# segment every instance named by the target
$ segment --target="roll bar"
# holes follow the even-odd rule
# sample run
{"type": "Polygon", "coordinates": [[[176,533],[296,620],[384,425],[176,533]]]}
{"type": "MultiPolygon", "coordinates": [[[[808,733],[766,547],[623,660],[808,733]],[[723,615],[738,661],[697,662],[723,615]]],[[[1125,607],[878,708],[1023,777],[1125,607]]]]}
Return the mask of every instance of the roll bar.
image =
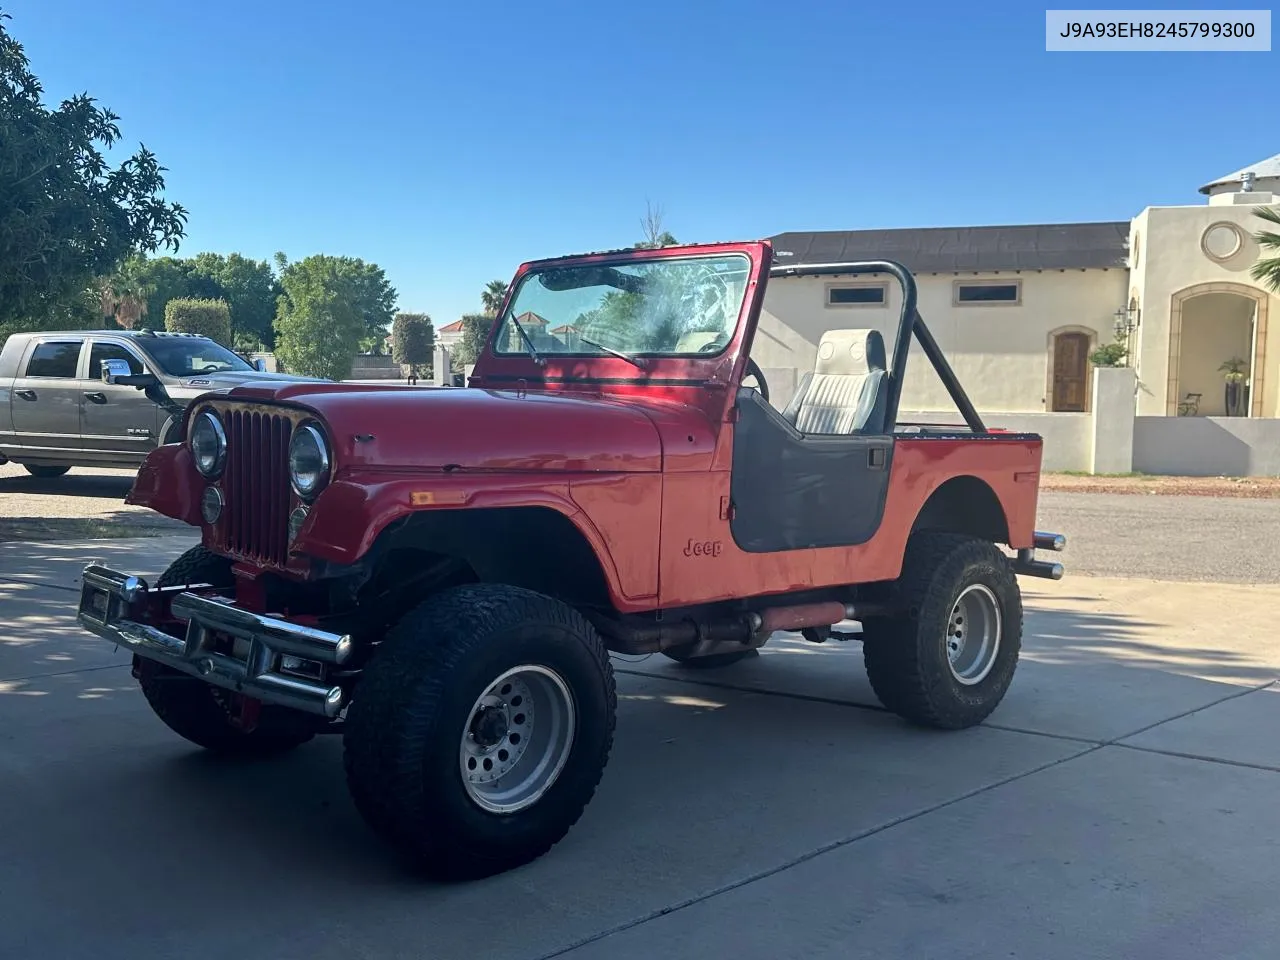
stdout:
{"type": "Polygon", "coordinates": [[[868,260],[787,266],[774,264],[770,270],[770,278],[783,277],[846,275],[885,273],[892,275],[902,288],[903,297],[896,339],[888,377],[888,394],[886,398],[886,428],[891,430],[896,423],[911,338],[914,336],[970,428],[976,433],[984,434],[988,431],[949,364],[920,315],[917,306],[917,288],[911,273],[900,263],[888,260],[868,260]]]}

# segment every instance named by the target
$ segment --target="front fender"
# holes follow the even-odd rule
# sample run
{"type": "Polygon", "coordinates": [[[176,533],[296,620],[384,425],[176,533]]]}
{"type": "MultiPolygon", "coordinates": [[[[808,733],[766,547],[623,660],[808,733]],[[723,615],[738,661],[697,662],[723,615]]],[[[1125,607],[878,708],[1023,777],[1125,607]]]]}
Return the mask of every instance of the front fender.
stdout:
{"type": "Polygon", "coordinates": [[[188,449],[183,443],[159,446],[150,452],[139,469],[134,481],[124,500],[126,504],[145,507],[172,518],[197,526],[201,524],[199,497],[204,487],[195,468],[188,449]]]}
{"type": "Polygon", "coordinates": [[[520,475],[508,477],[490,475],[449,478],[441,476],[334,482],[317,499],[291,548],[292,553],[303,554],[340,565],[354,564],[367,554],[387,526],[414,513],[437,510],[491,509],[507,507],[544,507],[558,512],[569,520],[587,541],[596,556],[615,599],[624,600],[619,574],[601,531],[572,500],[569,476],[548,484],[547,477],[520,475]]]}

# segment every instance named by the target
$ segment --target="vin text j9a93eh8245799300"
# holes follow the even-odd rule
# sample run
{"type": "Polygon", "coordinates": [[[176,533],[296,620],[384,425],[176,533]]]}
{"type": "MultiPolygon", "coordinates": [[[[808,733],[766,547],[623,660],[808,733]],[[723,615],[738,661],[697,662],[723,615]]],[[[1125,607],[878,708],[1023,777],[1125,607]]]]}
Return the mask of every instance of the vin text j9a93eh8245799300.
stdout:
{"type": "Polygon", "coordinates": [[[1023,617],[1018,575],[1060,578],[1062,565],[1036,559],[1036,549],[1062,550],[1063,537],[1035,531],[1042,438],[986,429],[917,312],[913,277],[891,261],[778,267],[765,241],[598,253],[523,264],[464,389],[322,383],[248,384],[203,395],[188,406],[183,441],[156,448],[140,471],[128,500],[200,527],[203,539],[154,583],[98,565],[85,569],[79,622],[134,653],[134,673],[150,706],[175,732],[209,750],[252,755],[288,750],[325,731],[343,736],[347,785],[372,830],[437,876],[489,875],[539,858],[571,829],[593,796],[612,748],[617,696],[608,652],[660,653],[688,667],[722,667],[754,654],[777,631],[797,631],[817,643],[844,636],[840,624],[857,620],[869,680],[885,706],[913,723],[951,730],[981,723],[1007,693],[1019,656],[1023,617]],[[814,367],[784,411],[774,407],[750,348],[770,275],[888,273],[902,286],[902,310],[891,353],[878,329],[834,329],[821,337],[814,367]],[[912,339],[952,394],[964,425],[904,425],[896,417],[912,339]]]}

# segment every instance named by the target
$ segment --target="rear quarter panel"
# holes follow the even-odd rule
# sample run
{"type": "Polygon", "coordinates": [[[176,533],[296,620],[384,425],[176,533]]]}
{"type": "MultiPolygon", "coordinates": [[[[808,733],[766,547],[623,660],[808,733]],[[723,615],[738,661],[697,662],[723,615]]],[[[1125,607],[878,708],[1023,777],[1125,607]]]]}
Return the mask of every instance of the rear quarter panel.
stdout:
{"type": "Polygon", "coordinates": [[[993,434],[986,438],[907,437],[896,440],[884,516],[876,536],[862,545],[750,554],[737,547],[722,509],[730,497],[730,473],[727,469],[701,474],[678,474],[665,476],[660,575],[660,605],[668,607],[892,579],[899,575],[906,542],[919,511],[934,491],[952,477],[972,476],[987,482],[1001,503],[1009,529],[1011,548],[1031,546],[1036,514],[1042,443],[1038,437],[993,434]]]}

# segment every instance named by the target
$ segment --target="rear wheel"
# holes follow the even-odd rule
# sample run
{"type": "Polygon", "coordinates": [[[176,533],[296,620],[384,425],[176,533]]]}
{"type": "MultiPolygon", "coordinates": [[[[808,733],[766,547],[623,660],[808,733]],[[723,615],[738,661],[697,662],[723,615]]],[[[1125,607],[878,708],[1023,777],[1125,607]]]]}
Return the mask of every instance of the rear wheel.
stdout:
{"type": "Polygon", "coordinates": [[[864,660],[871,685],[883,706],[913,723],[943,729],[958,729],[981,723],[1000,703],[1012,682],[1020,652],[1023,618],[1020,589],[1008,558],[992,543],[961,535],[921,532],[910,538],[898,586],[898,599],[904,612],[892,618],[868,618],[862,622],[864,660]]]}
{"type": "Polygon", "coordinates": [[[34,477],[42,479],[52,479],[63,476],[70,470],[69,466],[40,465],[24,464],[24,468],[28,473],[34,477]]]}
{"type": "Polygon", "coordinates": [[[540,857],[565,836],[584,811],[601,779],[612,744],[616,707],[615,681],[607,652],[598,634],[573,608],[529,590],[494,584],[470,584],[443,591],[410,611],[392,628],[360,678],[345,724],[345,768],[353,801],[373,829],[426,873],[445,879],[479,878],[508,870],[540,857]]]}
{"type": "MultiPolygon", "coordinates": [[[[314,730],[310,718],[296,711],[265,704],[253,712],[243,710],[244,702],[240,696],[144,658],[136,658],[136,669],[143,694],[156,715],[173,731],[190,742],[216,753],[240,756],[266,756],[286,752],[313,738],[314,730]]],[[[197,545],[179,556],[155,583],[160,587],[206,584],[220,588],[230,588],[234,582],[230,561],[197,545]]]]}

